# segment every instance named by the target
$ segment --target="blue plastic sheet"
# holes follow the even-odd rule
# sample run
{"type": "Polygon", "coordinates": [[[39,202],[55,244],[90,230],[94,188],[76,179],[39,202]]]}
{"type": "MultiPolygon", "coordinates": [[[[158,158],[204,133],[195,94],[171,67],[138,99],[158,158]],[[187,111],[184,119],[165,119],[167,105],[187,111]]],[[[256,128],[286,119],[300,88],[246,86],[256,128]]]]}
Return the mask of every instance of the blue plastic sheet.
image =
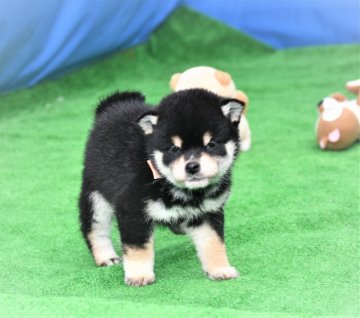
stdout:
{"type": "Polygon", "coordinates": [[[0,0],[0,91],[7,91],[31,85],[50,75],[55,75],[74,68],[82,64],[86,61],[116,50],[126,48],[145,41],[151,33],[168,15],[179,4],[180,0],[61,0],[0,0]]]}
{"type": "Polygon", "coordinates": [[[347,44],[360,42],[360,0],[354,0],[240,0],[185,0],[185,3],[190,7],[205,14],[221,21],[277,49],[315,45],[334,44],[347,44]]]}
{"type": "Polygon", "coordinates": [[[154,29],[180,4],[185,4],[205,14],[220,20],[275,48],[281,48],[328,44],[360,43],[360,0],[354,0],[184,0],[0,0],[0,93],[23,87],[30,86],[47,77],[57,75],[82,65],[88,61],[114,51],[130,47],[146,40],[154,29]]]}

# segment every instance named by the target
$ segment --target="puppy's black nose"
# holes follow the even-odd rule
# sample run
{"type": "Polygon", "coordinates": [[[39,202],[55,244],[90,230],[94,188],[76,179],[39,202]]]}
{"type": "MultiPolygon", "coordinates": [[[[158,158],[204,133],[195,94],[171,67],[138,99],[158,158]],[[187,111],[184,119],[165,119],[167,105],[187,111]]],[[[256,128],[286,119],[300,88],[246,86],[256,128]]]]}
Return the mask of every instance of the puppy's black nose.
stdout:
{"type": "Polygon", "coordinates": [[[186,164],[185,169],[187,173],[192,174],[197,174],[195,173],[199,172],[200,168],[200,164],[196,162],[190,162],[186,164]]]}

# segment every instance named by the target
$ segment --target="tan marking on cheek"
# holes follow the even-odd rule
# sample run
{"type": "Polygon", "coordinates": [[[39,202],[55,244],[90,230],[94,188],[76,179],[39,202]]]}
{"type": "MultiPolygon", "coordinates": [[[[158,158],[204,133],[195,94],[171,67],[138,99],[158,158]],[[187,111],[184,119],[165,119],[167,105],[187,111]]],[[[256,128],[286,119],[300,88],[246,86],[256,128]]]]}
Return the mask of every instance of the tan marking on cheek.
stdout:
{"type": "Polygon", "coordinates": [[[171,168],[173,176],[177,181],[184,181],[186,177],[185,172],[185,160],[184,156],[182,156],[175,160],[176,161],[172,164],[171,168]]]}
{"type": "Polygon", "coordinates": [[[218,172],[218,165],[217,160],[213,158],[213,157],[206,153],[202,153],[199,160],[201,168],[200,173],[202,176],[210,178],[211,177],[215,176],[218,172]]]}
{"type": "Polygon", "coordinates": [[[174,145],[179,148],[181,149],[183,141],[182,140],[179,136],[173,136],[171,139],[174,145]]]}
{"type": "Polygon", "coordinates": [[[210,132],[206,132],[203,137],[203,143],[205,147],[210,141],[212,137],[211,133],[210,132]]]}

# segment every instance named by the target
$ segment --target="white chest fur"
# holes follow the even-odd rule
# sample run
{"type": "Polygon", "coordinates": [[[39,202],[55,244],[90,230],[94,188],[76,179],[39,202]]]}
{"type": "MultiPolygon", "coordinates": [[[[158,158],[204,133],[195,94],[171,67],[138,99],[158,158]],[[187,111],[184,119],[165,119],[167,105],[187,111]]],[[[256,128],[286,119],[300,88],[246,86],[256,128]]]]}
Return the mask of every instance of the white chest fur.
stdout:
{"type": "Polygon", "coordinates": [[[169,208],[166,207],[162,200],[148,200],[146,207],[146,212],[149,218],[155,221],[165,222],[169,223],[176,222],[180,219],[184,218],[189,220],[194,219],[200,216],[205,213],[217,213],[225,203],[229,195],[229,192],[226,192],[216,198],[211,198],[205,199],[198,207],[190,206],[174,205],[169,208]]]}

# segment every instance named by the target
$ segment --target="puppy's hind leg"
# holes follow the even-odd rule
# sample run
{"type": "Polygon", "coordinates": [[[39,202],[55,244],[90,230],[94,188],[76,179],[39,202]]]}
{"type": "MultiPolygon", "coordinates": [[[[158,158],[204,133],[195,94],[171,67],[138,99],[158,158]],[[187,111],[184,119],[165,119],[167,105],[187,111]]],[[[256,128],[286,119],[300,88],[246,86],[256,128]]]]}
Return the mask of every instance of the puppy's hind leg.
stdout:
{"type": "Polygon", "coordinates": [[[97,266],[110,266],[119,263],[120,259],[113,247],[110,236],[111,232],[111,224],[113,213],[113,208],[101,194],[97,191],[94,191],[87,195],[82,192],[80,200],[80,214],[81,228],[85,239],[92,253],[97,266]]]}

